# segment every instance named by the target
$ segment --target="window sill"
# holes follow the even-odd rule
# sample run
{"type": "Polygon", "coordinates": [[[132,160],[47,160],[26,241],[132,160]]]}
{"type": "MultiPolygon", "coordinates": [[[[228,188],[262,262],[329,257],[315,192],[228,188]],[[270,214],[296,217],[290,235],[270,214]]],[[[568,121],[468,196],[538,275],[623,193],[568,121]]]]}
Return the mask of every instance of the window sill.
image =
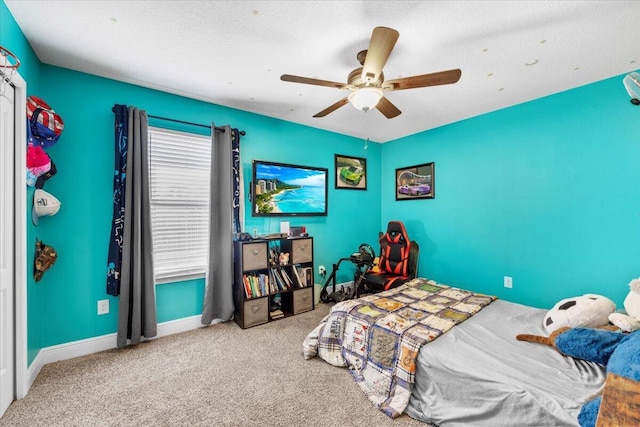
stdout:
{"type": "Polygon", "coordinates": [[[158,278],[155,279],[155,284],[157,285],[170,284],[182,282],[191,280],[200,279],[205,279],[206,275],[205,273],[195,273],[191,274],[185,274],[168,277],[158,278]]]}

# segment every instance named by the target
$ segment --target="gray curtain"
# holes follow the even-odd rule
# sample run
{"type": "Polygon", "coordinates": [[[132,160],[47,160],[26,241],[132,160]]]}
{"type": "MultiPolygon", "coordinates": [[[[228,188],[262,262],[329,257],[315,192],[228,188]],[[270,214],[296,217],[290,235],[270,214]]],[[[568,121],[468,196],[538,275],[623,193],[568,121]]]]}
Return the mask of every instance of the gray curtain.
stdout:
{"type": "Polygon", "coordinates": [[[224,131],[217,130],[212,122],[211,170],[209,203],[209,262],[206,276],[205,293],[202,312],[201,323],[208,326],[214,319],[220,319],[224,321],[231,319],[234,311],[234,305],[232,292],[233,280],[233,194],[232,151],[232,129],[228,125],[223,127],[224,131]]]}
{"type": "Polygon", "coordinates": [[[150,209],[148,151],[148,120],[146,112],[133,107],[128,107],[128,145],[126,165],[124,225],[122,244],[122,258],[118,321],[117,348],[139,343],[142,336],[149,338],[157,335],[157,324],[150,209]]]}

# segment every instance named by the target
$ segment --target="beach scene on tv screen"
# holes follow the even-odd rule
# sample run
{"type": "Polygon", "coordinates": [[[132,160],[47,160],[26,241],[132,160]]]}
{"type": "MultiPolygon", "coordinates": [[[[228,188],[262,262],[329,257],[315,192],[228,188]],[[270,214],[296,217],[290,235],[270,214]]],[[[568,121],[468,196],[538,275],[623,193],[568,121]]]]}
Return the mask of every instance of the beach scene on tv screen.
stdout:
{"type": "Polygon", "coordinates": [[[302,167],[256,163],[255,168],[255,214],[322,214],[326,212],[326,189],[327,171],[308,169],[302,167]]]}

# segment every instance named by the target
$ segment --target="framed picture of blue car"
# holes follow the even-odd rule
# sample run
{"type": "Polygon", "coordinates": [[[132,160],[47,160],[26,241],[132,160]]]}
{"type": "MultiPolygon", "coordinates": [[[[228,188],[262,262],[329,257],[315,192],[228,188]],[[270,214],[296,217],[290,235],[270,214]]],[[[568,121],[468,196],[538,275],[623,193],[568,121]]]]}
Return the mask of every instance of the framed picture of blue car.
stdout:
{"type": "Polygon", "coordinates": [[[396,169],[395,178],[395,192],[396,200],[435,199],[435,171],[434,162],[429,163],[396,169]]]}
{"type": "Polygon", "coordinates": [[[335,154],[335,169],[336,173],[335,182],[335,188],[340,189],[367,190],[366,173],[366,160],[367,159],[335,154]]]}

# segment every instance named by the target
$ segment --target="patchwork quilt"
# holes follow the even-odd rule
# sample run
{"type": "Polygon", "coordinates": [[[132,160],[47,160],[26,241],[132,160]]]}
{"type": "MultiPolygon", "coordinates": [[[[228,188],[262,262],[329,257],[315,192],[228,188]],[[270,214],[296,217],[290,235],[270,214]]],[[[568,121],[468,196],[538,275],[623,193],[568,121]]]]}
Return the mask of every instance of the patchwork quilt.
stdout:
{"type": "Polygon", "coordinates": [[[399,287],[387,291],[337,303],[320,323],[304,340],[303,350],[306,360],[317,356],[335,366],[348,367],[356,382],[373,404],[393,419],[402,414],[409,401],[415,377],[415,361],[421,347],[453,327],[469,318],[497,298],[447,286],[425,278],[416,278],[399,287]]]}

